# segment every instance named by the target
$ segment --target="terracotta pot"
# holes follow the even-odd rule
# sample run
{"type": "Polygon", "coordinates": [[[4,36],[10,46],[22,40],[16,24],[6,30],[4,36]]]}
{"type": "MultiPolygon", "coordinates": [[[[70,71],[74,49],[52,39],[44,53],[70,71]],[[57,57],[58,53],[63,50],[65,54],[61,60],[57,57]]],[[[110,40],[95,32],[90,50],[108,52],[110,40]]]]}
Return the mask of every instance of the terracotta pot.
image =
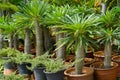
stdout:
{"type": "Polygon", "coordinates": [[[112,57],[112,61],[118,63],[118,76],[116,77],[120,77],[120,55],[116,56],[114,56],[112,57]]]}
{"type": "Polygon", "coordinates": [[[84,58],[84,64],[85,62],[84,66],[89,67],[93,62],[94,64],[95,60],[91,58],[84,58]]]}
{"type": "Polygon", "coordinates": [[[67,80],[93,80],[93,75],[94,71],[93,68],[85,67],[83,67],[83,74],[78,74],[80,75],[74,74],[75,70],[75,68],[70,68],[64,71],[65,77],[66,75],[67,80]]]}
{"type": "Polygon", "coordinates": [[[111,68],[104,68],[104,66],[103,62],[96,62],[92,64],[91,63],[90,67],[94,67],[94,76],[95,80],[117,80],[117,74],[118,64],[114,62],[111,63],[111,68]]]}
{"type": "Polygon", "coordinates": [[[4,68],[4,75],[10,75],[14,73],[15,73],[16,69],[10,69],[4,68]]]}
{"type": "MultiPolygon", "coordinates": [[[[94,60],[97,62],[103,62],[104,60],[104,51],[98,51],[93,53],[94,57],[94,60]]],[[[112,56],[118,55],[114,52],[112,52],[112,56]]]]}
{"type": "Polygon", "coordinates": [[[104,59],[104,52],[102,51],[96,51],[98,52],[94,52],[93,56],[94,54],[94,60],[97,61],[103,61],[104,59]]]}

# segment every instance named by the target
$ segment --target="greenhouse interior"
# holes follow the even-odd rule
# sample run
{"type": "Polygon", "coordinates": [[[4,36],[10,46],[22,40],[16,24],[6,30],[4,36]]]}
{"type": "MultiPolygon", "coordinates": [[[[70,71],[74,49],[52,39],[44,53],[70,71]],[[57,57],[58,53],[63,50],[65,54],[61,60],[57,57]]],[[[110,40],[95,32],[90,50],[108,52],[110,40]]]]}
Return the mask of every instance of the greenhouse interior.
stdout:
{"type": "Polygon", "coordinates": [[[0,0],[0,80],[120,80],[120,0],[0,0]]]}

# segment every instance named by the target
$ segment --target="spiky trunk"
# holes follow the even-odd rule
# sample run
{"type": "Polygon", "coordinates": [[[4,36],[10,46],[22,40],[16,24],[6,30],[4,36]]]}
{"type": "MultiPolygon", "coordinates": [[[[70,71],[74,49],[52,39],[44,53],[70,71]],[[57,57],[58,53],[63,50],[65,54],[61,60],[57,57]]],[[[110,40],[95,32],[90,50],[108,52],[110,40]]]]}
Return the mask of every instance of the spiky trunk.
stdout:
{"type": "MultiPolygon", "coordinates": [[[[64,59],[65,57],[65,45],[61,47],[57,50],[56,55],[56,57],[59,59],[64,59]]],[[[63,38],[64,38],[64,34],[62,33],[60,34],[58,34],[56,38],[57,38],[57,41],[56,42],[63,38]]],[[[62,44],[60,42],[58,45],[57,43],[57,47],[58,47],[62,44]]]]}
{"type": "Polygon", "coordinates": [[[120,6],[120,0],[117,0],[117,6],[120,6]]]}
{"type": "Polygon", "coordinates": [[[0,34],[0,49],[4,48],[3,47],[3,35],[0,34]]]}
{"type": "Polygon", "coordinates": [[[106,11],[106,7],[107,9],[106,4],[107,3],[102,3],[101,6],[101,12],[104,14],[106,11]]]}
{"type": "Polygon", "coordinates": [[[43,34],[42,29],[39,24],[38,20],[36,18],[35,22],[35,26],[36,38],[36,56],[38,56],[44,54],[44,49],[43,42],[44,44],[43,39],[43,34]]]}
{"type": "Polygon", "coordinates": [[[18,44],[18,34],[15,34],[14,37],[14,49],[16,49],[17,50],[19,45],[18,44]]]}
{"type": "Polygon", "coordinates": [[[78,74],[82,74],[83,64],[84,66],[84,60],[85,54],[84,47],[83,47],[79,45],[76,50],[76,54],[75,67],[75,73],[78,74]]]}
{"type": "Polygon", "coordinates": [[[112,48],[111,43],[106,43],[105,46],[104,53],[105,57],[104,62],[104,67],[106,68],[110,68],[111,66],[111,56],[112,52],[111,54],[112,48]]]}
{"type": "Polygon", "coordinates": [[[48,28],[44,28],[44,43],[45,51],[46,51],[50,50],[51,46],[51,42],[49,29],[48,28]]]}
{"type": "Polygon", "coordinates": [[[3,11],[4,10],[0,9],[0,16],[3,16],[3,11]]]}
{"type": "Polygon", "coordinates": [[[14,42],[13,37],[13,33],[10,34],[9,46],[11,48],[13,48],[13,40],[14,42]]]}
{"type": "Polygon", "coordinates": [[[24,0],[24,3],[27,3],[28,1],[29,0],[24,0]]]}
{"type": "Polygon", "coordinates": [[[31,43],[30,34],[31,30],[29,28],[25,28],[25,43],[24,48],[24,52],[30,54],[31,52],[31,43]]]}

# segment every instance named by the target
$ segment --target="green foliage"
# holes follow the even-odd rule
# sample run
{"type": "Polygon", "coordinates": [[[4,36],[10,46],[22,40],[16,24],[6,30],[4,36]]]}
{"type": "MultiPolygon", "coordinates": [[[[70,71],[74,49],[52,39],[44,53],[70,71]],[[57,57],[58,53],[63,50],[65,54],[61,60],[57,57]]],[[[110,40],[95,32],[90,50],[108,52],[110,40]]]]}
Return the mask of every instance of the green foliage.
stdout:
{"type": "Polygon", "coordinates": [[[12,48],[3,48],[2,50],[1,48],[0,55],[0,65],[3,65],[7,63],[15,61],[13,59],[14,56],[15,58],[17,54],[20,53],[19,51],[12,48]]]}
{"type": "Polygon", "coordinates": [[[6,17],[2,16],[0,19],[0,29],[1,29],[3,34],[9,35],[14,33],[14,32],[18,30],[18,26],[17,28],[16,25],[12,19],[13,18],[9,18],[7,15],[6,17]]]}
{"type": "Polygon", "coordinates": [[[33,56],[31,54],[24,53],[20,53],[16,54],[16,57],[11,58],[15,61],[14,62],[18,64],[27,63],[30,58],[31,60],[33,56]]]}
{"type": "Polygon", "coordinates": [[[8,9],[9,10],[10,9],[14,11],[17,11],[18,10],[17,6],[8,2],[9,3],[0,3],[0,8],[4,10],[8,9]]]}
{"type": "Polygon", "coordinates": [[[100,21],[100,26],[108,28],[114,27],[119,25],[116,25],[120,23],[118,23],[119,19],[118,17],[120,16],[118,15],[120,12],[120,8],[118,7],[114,7],[110,10],[107,10],[106,13],[101,15],[100,18],[99,23],[100,21]]]}
{"type": "Polygon", "coordinates": [[[75,44],[75,49],[79,43],[80,46],[88,47],[86,46],[90,46],[91,42],[93,45],[93,43],[95,44],[91,36],[92,34],[93,36],[94,29],[97,24],[96,23],[98,19],[98,17],[93,14],[91,15],[85,15],[87,16],[81,15],[81,16],[78,14],[76,14],[72,16],[67,15],[65,18],[64,23],[66,23],[66,25],[64,26],[56,26],[63,29],[57,33],[66,33],[66,37],[60,40],[60,43],[62,43],[61,45],[67,44],[67,48],[68,48],[72,45],[75,44]]]}
{"type": "Polygon", "coordinates": [[[27,60],[29,61],[27,62],[32,64],[30,65],[33,65],[28,69],[32,69],[32,70],[37,67],[46,67],[42,64],[47,61],[48,61],[50,56],[46,53],[40,56],[35,57],[35,58],[27,60]]]}
{"type": "Polygon", "coordinates": [[[47,16],[46,16],[44,21],[43,24],[54,25],[62,25],[63,23],[62,18],[63,20],[63,17],[67,14],[71,14],[76,13],[76,9],[74,7],[70,7],[69,5],[64,6],[60,6],[60,7],[52,5],[51,8],[51,9],[50,13],[47,13],[47,16]]]}
{"type": "Polygon", "coordinates": [[[15,57],[17,55],[15,54],[21,53],[19,51],[12,48],[4,48],[0,50],[0,57],[15,57]]]}
{"type": "MultiPolygon", "coordinates": [[[[84,56],[81,56],[85,54],[85,48],[89,46],[91,49],[93,44],[97,46],[96,43],[91,36],[94,35],[95,27],[96,25],[97,27],[97,22],[99,17],[98,17],[94,14],[83,15],[77,14],[75,14],[71,16],[69,15],[67,15],[65,16],[63,22],[64,20],[64,25],[62,26],[57,26],[55,27],[62,29],[56,33],[59,33],[57,34],[64,33],[67,35],[56,43],[58,44],[61,43],[61,45],[57,48],[58,50],[61,46],[65,45],[67,46],[66,49],[68,49],[72,46],[74,45],[75,46],[76,60],[78,59],[77,57],[79,57],[80,60],[80,58],[84,58],[84,56]]],[[[76,69],[75,69],[77,74],[81,73],[83,64],[83,62],[82,64],[83,60],[81,61],[77,60],[80,61],[75,64],[76,69]]]]}
{"type": "Polygon", "coordinates": [[[11,75],[6,76],[1,80],[25,80],[23,75],[22,75],[11,74],[11,75]]]}
{"type": "Polygon", "coordinates": [[[80,0],[70,0],[72,1],[66,0],[43,0],[46,1],[51,4],[59,6],[68,5],[68,4],[71,5],[77,5],[78,4],[79,6],[80,0]]]}
{"type": "Polygon", "coordinates": [[[96,31],[95,31],[97,35],[98,41],[100,43],[104,44],[105,48],[104,47],[104,52],[105,56],[104,63],[105,68],[107,68],[111,67],[111,59],[112,49],[112,45],[117,43],[117,46],[119,42],[120,44],[120,36],[119,38],[120,33],[119,22],[120,21],[118,17],[119,17],[117,13],[120,11],[120,9],[118,8],[114,8],[108,11],[104,14],[103,13],[101,17],[100,15],[100,20],[98,21],[99,25],[99,28],[98,26],[96,31]]]}
{"type": "Polygon", "coordinates": [[[99,23],[99,27],[98,28],[97,26],[98,30],[96,30],[96,33],[99,39],[98,38],[98,42],[103,43],[112,43],[110,44],[114,43],[115,45],[117,40],[117,44],[118,43],[120,39],[119,36],[120,32],[119,31],[119,21],[120,21],[118,17],[119,17],[118,13],[120,13],[120,8],[118,7],[113,7],[112,9],[108,11],[104,14],[101,15],[103,16],[100,16],[98,23],[99,23]]]}
{"type": "Polygon", "coordinates": [[[45,65],[46,72],[55,72],[66,69],[67,66],[64,64],[64,61],[60,60],[55,59],[57,60],[53,59],[49,59],[49,60],[44,62],[43,64],[45,65]]]}
{"type": "Polygon", "coordinates": [[[14,14],[13,16],[15,23],[19,26],[27,26],[25,25],[29,26],[28,25],[31,27],[32,26],[34,26],[35,21],[34,23],[35,19],[41,21],[45,18],[42,18],[45,16],[47,11],[48,11],[48,4],[46,2],[38,0],[33,0],[31,1],[30,1],[25,4],[24,3],[19,6],[19,11],[14,14]]]}

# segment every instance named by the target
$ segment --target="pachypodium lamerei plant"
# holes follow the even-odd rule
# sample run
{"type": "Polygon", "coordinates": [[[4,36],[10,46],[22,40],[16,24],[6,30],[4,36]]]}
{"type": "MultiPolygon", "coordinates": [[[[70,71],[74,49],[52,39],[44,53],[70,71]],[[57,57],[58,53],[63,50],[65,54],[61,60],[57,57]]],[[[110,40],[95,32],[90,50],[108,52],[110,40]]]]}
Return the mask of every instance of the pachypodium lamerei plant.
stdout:
{"type": "Polygon", "coordinates": [[[14,20],[17,24],[22,25],[25,27],[27,26],[32,27],[34,26],[36,35],[36,55],[38,56],[43,54],[44,52],[43,39],[44,41],[43,36],[41,23],[43,19],[44,21],[44,16],[45,16],[48,10],[48,6],[47,2],[46,2],[39,0],[31,0],[33,1],[28,1],[26,4],[22,4],[20,8],[19,6],[20,10],[20,11],[15,13],[13,16],[14,20]]]}
{"type": "Polygon", "coordinates": [[[99,40],[98,38],[98,42],[103,43],[101,44],[105,44],[104,53],[105,57],[104,62],[104,67],[106,68],[110,68],[111,66],[111,59],[112,55],[111,57],[112,53],[112,45],[117,43],[120,42],[120,37],[119,36],[120,32],[119,23],[119,17],[118,13],[120,13],[120,8],[118,7],[114,7],[114,8],[108,11],[106,11],[106,13],[101,15],[99,19],[98,23],[100,23],[99,27],[96,27],[99,29],[95,31],[97,32],[96,35],[97,33],[99,40]]]}
{"type": "Polygon", "coordinates": [[[66,25],[58,27],[63,29],[57,33],[66,33],[66,34],[65,38],[61,39],[60,41],[62,44],[61,45],[67,44],[67,48],[68,48],[72,45],[75,45],[75,52],[76,56],[75,65],[75,72],[76,74],[80,74],[82,73],[82,69],[84,64],[85,48],[89,46],[91,47],[91,44],[95,44],[94,40],[92,39],[91,35],[93,35],[93,31],[96,29],[94,29],[97,24],[96,25],[96,20],[97,22],[98,18],[95,14],[83,15],[75,14],[71,16],[67,15],[66,16],[63,20],[64,20],[64,24],[66,25]]]}

